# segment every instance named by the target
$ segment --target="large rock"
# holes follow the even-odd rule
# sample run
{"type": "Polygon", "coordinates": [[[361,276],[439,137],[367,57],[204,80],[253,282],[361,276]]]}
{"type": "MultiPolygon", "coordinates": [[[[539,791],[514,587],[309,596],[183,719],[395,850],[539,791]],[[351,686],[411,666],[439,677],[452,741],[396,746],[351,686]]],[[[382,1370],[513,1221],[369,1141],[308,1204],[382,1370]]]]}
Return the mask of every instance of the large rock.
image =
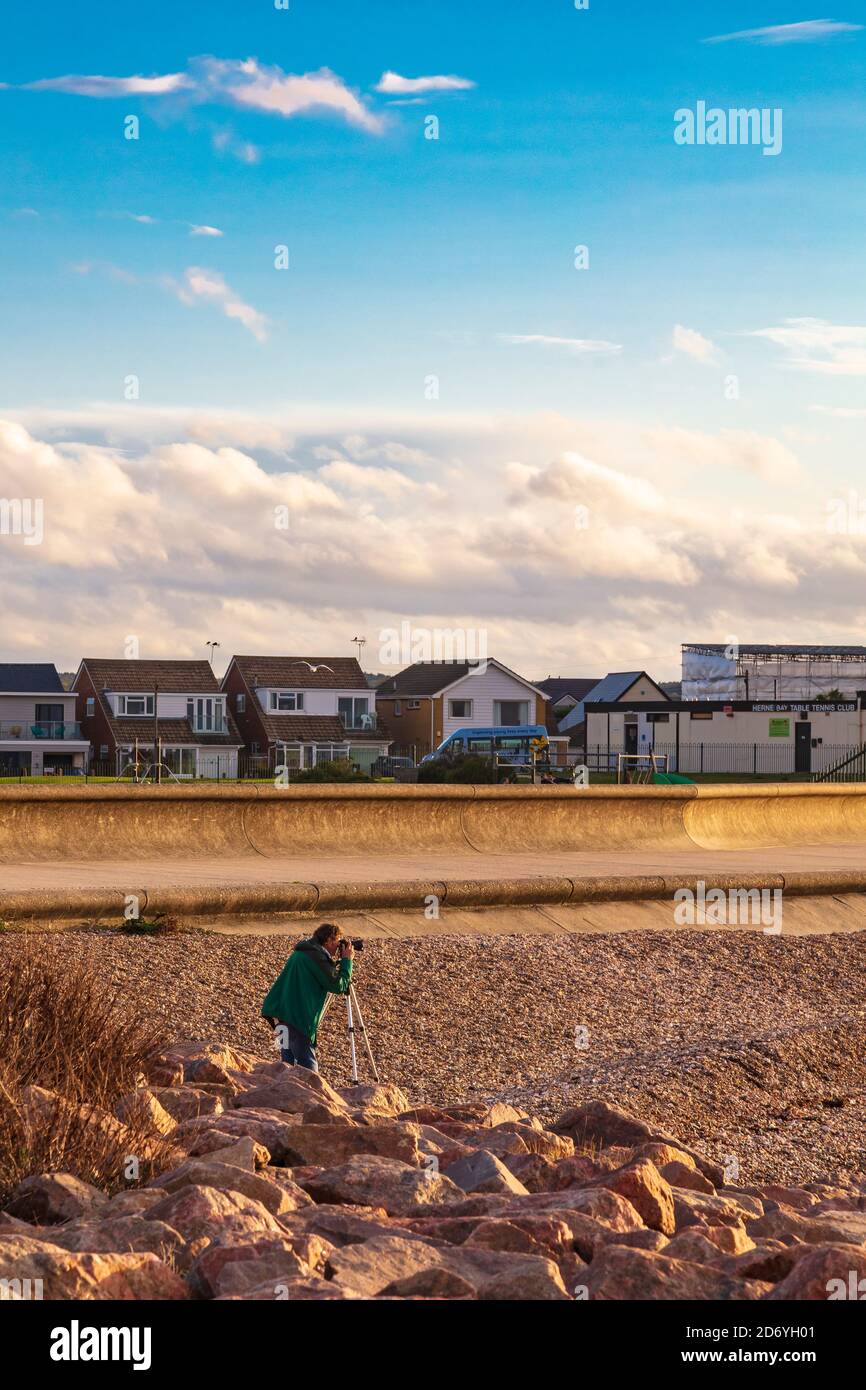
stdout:
{"type": "Polygon", "coordinates": [[[396,1280],[385,1287],[377,1297],[384,1298],[458,1299],[476,1299],[475,1286],[455,1272],[440,1266],[433,1266],[396,1280]]]}
{"type": "Polygon", "coordinates": [[[96,1212],[106,1206],[108,1198],[101,1190],[71,1174],[62,1172],[33,1175],[22,1180],[14,1190],[6,1206],[7,1213],[22,1220],[41,1225],[58,1223],[96,1212]]]}
{"type": "Polygon", "coordinates": [[[331,1168],[357,1154],[370,1154],[396,1159],[414,1166],[420,1166],[420,1127],[412,1124],[363,1125],[351,1128],[332,1124],[303,1124],[293,1128],[288,1144],[290,1165],[314,1165],[331,1168]]]}
{"type": "Polygon", "coordinates": [[[557,1165],[538,1153],[530,1153],[509,1155],[503,1161],[511,1173],[521,1182],[528,1192],[534,1193],[557,1190],[558,1184],[557,1165]]]}
{"type": "Polygon", "coordinates": [[[189,1286],[198,1297],[214,1298],[243,1294],[270,1282],[275,1288],[274,1297],[279,1297],[275,1287],[291,1279],[323,1274],[327,1256],[333,1248],[321,1238],[308,1236],[301,1238],[267,1236],[239,1242],[231,1237],[221,1237],[214,1241],[198,1256],[189,1274],[189,1286]]]}
{"type": "Polygon", "coordinates": [[[362,1296],[353,1291],[339,1286],[332,1281],[313,1276],[308,1278],[290,1278],[282,1279],[276,1284],[270,1281],[242,1294],[231,1294],[220,1296],[225,1299],[251,1301],[316,1301],[320,1300],[337,1301],[357,1300],[362,1296]]]}
{"type": "Polygon", "coordinates": [[[337,1088],[337,1093],[353,1111],[361,1111],[374,1116],[388,1116],[396,1118],[409,1109],[409,1101],[404,1092],[392,1082],[385,1084],[362,1084],[337,1088]]]}
{"type": "Polygon", "coordinates": [[[233,1164],[216,1162],[213,1158],[189,1160],[177,1168],[159,1175],[154,1183],[169,1194],[187,1186],[196,1186],[243,1194],[260,1203],[274,1215],[295,1211],[309,1204],[310,1200],[306,1193],[295,1185],[287,1182],[275,1183],[263,1175],[250,1172],[233,1164]]]}
{"type": "Polygon", "coordinates": [[[768,1213],[748,1223],[748,1230],[751,1236],[764,1236],[779,1239],[786,1243],[796,1240],[809,1244],[847,1244],[858,1246],[866,1245],[866,1211],[839,1211],[825,1212],[815,1216],[803,1216],[793,1211],[778,1211],[768,1213]]]}
{"type": "Polygon", "coordinates": [[[801,1255],[791,1270],[768,1295],[768,1299],[785,1300],[832,1301],[866,1300],[866,1252],[847,1246],[817,1246],[801,1255]]]}
{"type": "Polygon", "coordinates": [[[348,1125],[352,1122],[346,1102],[331,1088],[317,1090],[300,1082],[290,1075],[282,1075],[238,1094],[234,1099],[233,1106],[237,1109],[265,1109],[303,1116],[306,1123],[315,1124],[342,1123],[348,1125]]]}
{"type": "Polygon", "coordinates": [[[408,1239],[424,1239],[424,1232],[416,1234],[408,1222],[390,1223],[383,1209],[375,1208],[322,1204],[313,1205],[302,1212],[281,1221],[282,1226],[298,1232],[305,1232],[318,1235],[331,1244],[338,1247],[361,1243],[378,1236],[400,1235],[408,1239]]]}
{"type": "Polygon", "coordinates": [[[95,1220],[85,1218],[56,1229],[49,1237],[53,1244],[72,1252],[111,1253],[151,1253],[167,1263],[182,1263],[185,1241],[177,1231],[162,1221],[145,1219],[140,1215],[116,1216],[107,1217],[101,1215],[95,1220]]]}
{"type": "Polygon", "coordinates": [[[292,1116],[280,1111],[264,1109],[242,1109],[227,1111],[216,1117],[191,1120],[181,1125],[172,1137],[175,1142],[182,1143],[191,1152],[199,1147],[200,1142],[208,1143],[207,1136],[213,1129],[219,1133],[221,1146],[231,1138],[237,1139],[247,1136],[268,1150],[274,1164],[282,1165],[286,1162],[290,1149],[291,1132],[295,1126],[304,1122],[301,1115],[292,1116]]]}
{"type": "MultiPolygon", "coordinates": [[[[645,1228],[642,1219],[630,1201],[611,1189],[599,1186],[572,1188],[550,1193],[530,1194],[520,1203],[519,1212],[542,1211],[563,1213],[563,1219],[567,1219],[565,1214],[569,1212],[579,1213],[592,1218],[612,1230],[623,1231],[632,1231],[645,1228]]],[[[515,1208],[511,1204],[505,1211],[497,1214],[510,1214],[515,1208]]]]}
{"type": "Polygon", "coordinates": [[[218,1141],[195,1156],[208,1156],[210,1161],[229,1164],[253,1173],[267,1168],[271,1160],[271,1155],[267,1148],[248,1136],[237,1139],[230,1136],[221,1136],[218,1131],[210,1131],[210,1139],[218,1141]],[[228,1137],[228,1143],[222,1142],[228,1137]]]}
{"type": "Polygon", "coordinates": [[[478,1150],[450,1165],[445,1175],[466,1193],[501,1193],[522,1196],[528,1195],[528,1190],[497,1156],[483,1149],[478,1150]]]}
{"type": "Polygon", "coordinates": [[[673,1194],[671,1188],[652,1163],[647,1160],[639,1160],[593,1180],[593,1184],[615,1192],[627,1200],[638,1213],[645,1226],[667,1235],[673,1234],[676,1228],[673,1194]]]}
{"type": "Polygon", "coordinates": [[[671,1188],[673,1194],[676,1225],[678,1231],[692,1225],[705,1226],[730,1225],[741,1226],[753,1219],[753,1213],[736,1199],[717,1193],[713,1195],[699,1193],[689,1189],[671,1188]]]}
{"type": "Polygon", "coordinates": [[[184,1186],[165,1197],[144,1213],[144,1219],[164,1222],[176,1230],[189,1242],[212,1239],[227,1233],[259,1235],[266,1233],[283,1235],[281,1226],[271,1213],[261,1202],[236,1191],[222,1191],[206,1186],[184,1186]]]}
{"type": "Polygon", "coordinates": [[[185,1085],[177,1088],[154,1087],[151,1092],[159,1104],[177,1123],[204,1116],[221,1114],[225,1107],[222,1098],[200,1088],[185,1085]]]}
{"type": "Polygon", "coordinates": [[[590,1299],[609,1300],[748,1300],[761,1297],[767,1286],[734,1278],[710,1266],[669,1258],[665,1255],[618,1245],[607,1245],[593,1260],[584,1279],[590,1299]]]}
{"type": "Polygon", "coordinates": [[[327,1170],[305,1181],[303,1185],[316,1202],[348,1203],[382,1207],[391,1215],[407,1215],[425,1206],[437,1206],[459,1201],[462,1195],[460,1188],[446,1176],[430,1171],[425,1171],[396,1160],[372,1155],[355,1155],[343,1164],[327,1170]]]}
{"type": "Polygon", "coordinates": [[[13,1289],[17,1280],[41,1280],[43,1300],[159,1300],[187,1298],[186,1286],[178,1274],[154,1255],[149,1253],[76,1253],[24,1237],[8,1236],[0,1238],[0,1267],[13,1289]]]}
{"type": "Polygon", "coordinates": [[[633,1148],[649,1143],[659,1143],[668,1145],[690,1156],[700,1171],[716,1186],[724,1183],[724,1170],[686,1146],[664,1130],[652,1126],[602,1100],[596,1100],[564,1112],[551,1127],[555,1132],[568,1135],[574,1142],[577,1149],[596,1147],[623,1146],[633,1148]]]}
{"type": "Polygon", "coordinates": [[[141,1130],[167,1135],[177,1127],[177,1119],[167,1111],[153,1090],[142,1088],[129,1093],[115,1106],[114,1115],[125,1124],[141,1130]]]}
{"type": "Polygon", "coordinates": [[[401,1235],[391,1235],[336,1249],[328,1255],[327,1273],[338,1285],[349,1288],[367,1297],[374,1297],[395,1281],[402,1280],[418,1272],[442,1265],[442,1256],[439,1250],[425,1242],[408,1240],[401,1235]]]}

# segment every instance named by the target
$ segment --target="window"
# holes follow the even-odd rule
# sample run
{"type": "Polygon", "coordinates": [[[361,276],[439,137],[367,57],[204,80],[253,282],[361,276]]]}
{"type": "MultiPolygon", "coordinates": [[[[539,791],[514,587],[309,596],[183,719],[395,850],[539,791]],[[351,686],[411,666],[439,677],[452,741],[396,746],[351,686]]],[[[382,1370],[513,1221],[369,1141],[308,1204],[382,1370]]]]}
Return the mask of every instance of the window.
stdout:
{"type": "Polygon", "coordinates": [[[486,756],[490,756],[492,752],[492,740],[489,738],[470,738],[468,741],[468,747],[470,754],[477,754],[486,756]]]}
{"type": "Polygon", "coordinates": [[[195,732],[218,733],[225,732],[227,728],[225,717],[224,697],[199,697],[187,699],[187,719],[195,732]]]}
{"type": "Polygon", "coordinates": [[[279,712],[298,712],[304,710],[304,693],[291,691],[270,691],[270,709],[279,712]]]}
{"type": "Polygon", "coordinates": [[[61,704],[47,704],[37,703],[35,706],[35,716],[37,724],[50,723],[62,723],[64,720],[64,706],[61,704]]]}
{"type": "Polygon", "coordinates": [[[135,716],[141,717],[154,714],[154,695],[136,695],[119,695],[118,702],[118,715],[135,716]]]}
{"type": "Polygon", "coordinates": [[[368,697],[338,697],[338,712],[344,727],[348,729],[361,729],[375,726],[375,715],[369,714],[369,702],[368,697]]]}
{"type": "Polygon", "coordinates": [[[417,710],[421,708],[421,700],[409,700],[407,703],[407,708],[410,710],[417,710]]]}
{"type": "Polygon", "coordinates": [[[494,701],[494,723],[500,725],[524,725],[529,723],[529,701],[494,701]]]}
{"type": "Polygon", "coordinates": [[[402,704],[400,700],[395,700],[393,707],[393,712],[395,716],[402,716],[402,704]]]}
{"type": "Polygon", "coordinates": [[[235,698],[236,709],[238,713],[245,713],[246,707],[246,698],[245,693],[238,693],[235,698]]]}
{"type": "Polygon", "coordinates": [[[109,753],[108,745],[102,744],[100,747],[99,753],[100,759],[104,759],[108,757],[108,751],[109,753]]]}
{"type": "Polygon", "coordinates": [[[671,716],[666,712],[651,712],[646,715],[647,722],[652,723],[660,723],[669,722],[671,716]]]}
{"type": "Polygon", "coordinates": [[[712,720],[713,716],[713,711],[692,711],[690,714],[690,720],[712,720]]]}
{"type": "Polygon", "coordinates": [[[451,699],[449,702],[449,715],[451,718],[464,719],[468,719],[472,717],[473,701],[466,699],[451,699]]]}
{"type": "Polygon", "coordinates": [[[95,697],[89,695],[86,699],[86,717],[92,717],[95,712],[95,697]]]}

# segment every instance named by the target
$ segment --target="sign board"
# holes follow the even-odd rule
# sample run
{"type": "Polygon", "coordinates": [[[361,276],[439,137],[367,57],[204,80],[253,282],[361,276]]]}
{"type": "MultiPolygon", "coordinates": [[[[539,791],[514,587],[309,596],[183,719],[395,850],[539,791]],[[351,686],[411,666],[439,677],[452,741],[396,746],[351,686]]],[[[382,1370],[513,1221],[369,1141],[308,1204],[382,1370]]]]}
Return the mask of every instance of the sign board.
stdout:
{"type": "Polygon", "coordinates": [[[790,737],[790,719],[786,718],[771,718],[769,721],[769,737],[790,737]]]}

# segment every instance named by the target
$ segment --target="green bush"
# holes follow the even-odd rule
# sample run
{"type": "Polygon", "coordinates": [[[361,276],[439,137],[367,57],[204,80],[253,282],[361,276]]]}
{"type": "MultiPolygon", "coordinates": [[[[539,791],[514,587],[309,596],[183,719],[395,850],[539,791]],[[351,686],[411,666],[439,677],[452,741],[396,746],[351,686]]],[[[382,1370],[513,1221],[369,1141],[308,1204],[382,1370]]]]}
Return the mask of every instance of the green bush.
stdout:
{"type": "Polygon", "coordinates": [[[491,784],[498,780],[496,770],[492,767],[490,759],[474,754],[449,758],[443,757],[421,765],[418,772],[418,781],[430,783],[452,783],[491,784]]]}
{"type": "Polygon", "coordinates": [[[350,760],[342,759],[318,763],[316,767],[291,775],[291,781],[296,782],[311,782],[315,783],[334,782],[367,782],[371,780],[368,776],[356,771],[350,760]]]}

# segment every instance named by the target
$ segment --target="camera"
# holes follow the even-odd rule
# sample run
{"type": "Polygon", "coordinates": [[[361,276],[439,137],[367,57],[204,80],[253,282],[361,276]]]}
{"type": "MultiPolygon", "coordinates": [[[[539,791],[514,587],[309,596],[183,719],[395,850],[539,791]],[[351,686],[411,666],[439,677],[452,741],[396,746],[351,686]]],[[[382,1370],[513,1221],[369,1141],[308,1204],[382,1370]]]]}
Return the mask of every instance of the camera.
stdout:
{"type": "Polygon", "coordinates": [[[357,939],[351,939],[351,944],[354,948],[356,953],[360,953],[364,948],[364,940],[359,938],[357,939]]]}

